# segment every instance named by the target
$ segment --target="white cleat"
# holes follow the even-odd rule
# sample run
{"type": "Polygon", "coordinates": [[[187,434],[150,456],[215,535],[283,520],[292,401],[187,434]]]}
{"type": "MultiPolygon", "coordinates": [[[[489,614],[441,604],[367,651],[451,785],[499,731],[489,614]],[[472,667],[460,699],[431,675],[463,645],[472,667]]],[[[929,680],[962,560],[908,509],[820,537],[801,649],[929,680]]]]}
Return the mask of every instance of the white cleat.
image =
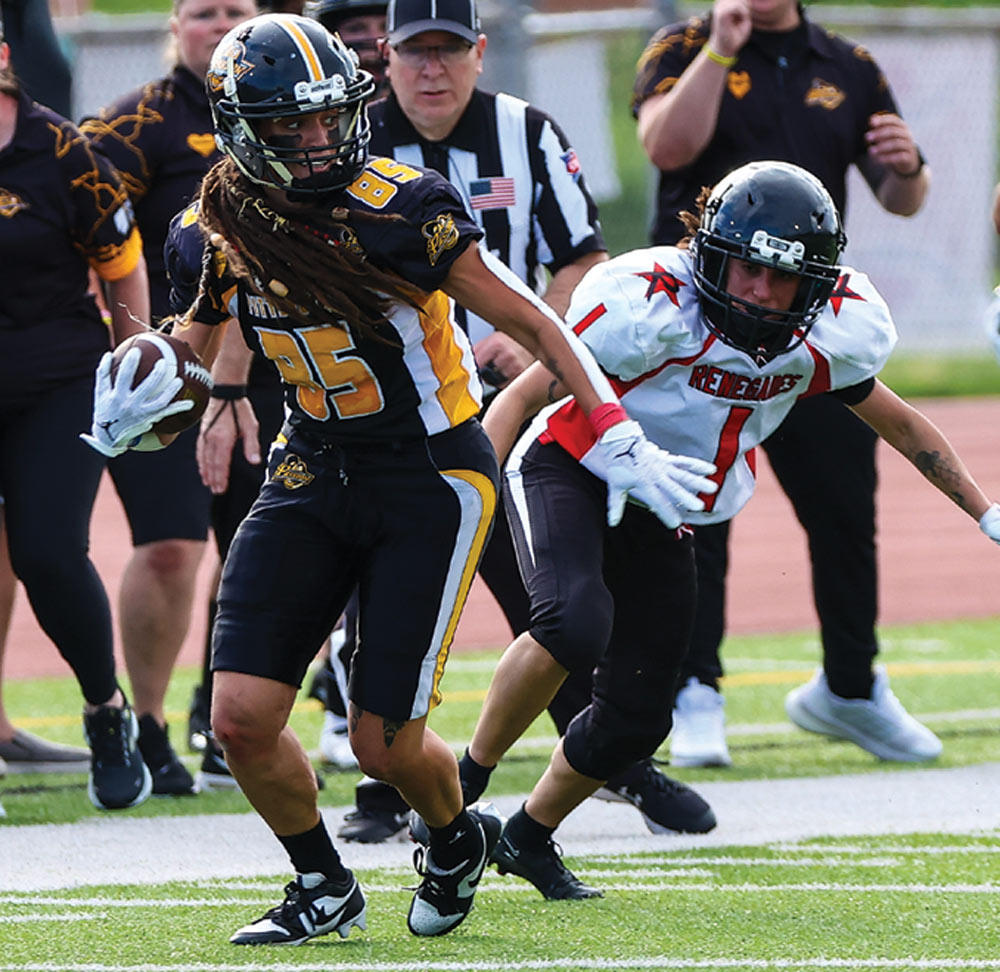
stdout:
{"type": "Polygon", "coordinates": [[[670,764],[677,767],[728,767],[732,762],[728,749],[725,732],[724,699],[720,692],[692,676],[680,690],[677,695],[673,712],[673,726],[670,736],[670,764]]]}

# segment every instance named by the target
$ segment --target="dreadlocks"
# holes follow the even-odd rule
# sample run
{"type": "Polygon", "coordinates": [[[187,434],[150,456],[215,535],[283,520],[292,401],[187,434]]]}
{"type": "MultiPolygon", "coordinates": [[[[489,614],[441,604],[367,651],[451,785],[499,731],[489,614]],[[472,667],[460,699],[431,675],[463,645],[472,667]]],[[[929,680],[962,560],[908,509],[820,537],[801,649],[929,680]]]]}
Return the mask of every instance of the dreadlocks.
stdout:
{"type": "Polygon", "coordinates": [[[209,239],[217,235],[223,239],[229,268],[287,316],[320,324],[346,324],[360,332],[383,342],[387,338],[377,330],[377,323],[385,318],[393,302],[404,302],[418,309],[421,290],[367,262],[347,218],[402,219],[397,216],[368,215],[337,207],[320,214],[315,207],[299,212],[279,213],[269,207],[228,157],[215,165],[205,177],[201,189],[199,222],[209,239]]]}

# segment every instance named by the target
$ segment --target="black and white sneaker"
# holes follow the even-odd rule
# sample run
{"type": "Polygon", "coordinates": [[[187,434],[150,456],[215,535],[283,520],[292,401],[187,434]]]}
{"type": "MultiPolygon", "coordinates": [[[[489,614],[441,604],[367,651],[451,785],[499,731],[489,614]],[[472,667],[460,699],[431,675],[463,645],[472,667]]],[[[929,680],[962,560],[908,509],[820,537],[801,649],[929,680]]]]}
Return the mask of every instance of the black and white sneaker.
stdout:
{"type": "Polygon", "coordinates": [[[211,732],[207,732],[200,768],[196,776],[196,788],[198,792],[217,790],[230,790],[239,789],[239,785],[229,769],[222,751],[211,732]]]}
{"type": "Polygon", "coordinates": [[[257,920],[238,930],[230,939],[231,943],[239,945],[299,945],[312,938],[336,931],[343,938],[347,938],[352,926],[366,930],[366,905],[364,896],[355,877],[348,871],[349,881],[345,886],[337,886],[318,871],[299,875],[285,886],[285,900],[257,920]]]}
{"type": "Polygon", "coordinates": [[[129,808],[145,801],[152,791],[152,777],[138,748],[139,724],[132,709],[127,702],[122,707],[102,706],[92,714],[84,714],[84,730],[91,752],[90,776],[88,783],[88,796],[95,807],[108,810],[129,808]]]}
{"type": "Polygon", "coordinates": [[[164,796],[192,795],[196,792],[194,779],[178,757],[170,743],[167,726],[161,727],[150,713],[139,718],[139,734],[138,745],[143,758],[152,775],[153,781],[153,795],[164,796]]]}
{"type": "Polygon", "coordinates": [[[561,858],[561,848],[551,838],[539,849],[518,846],[509,833],[509,828],[505,828],[493,852],[491,860],[501,875],[511,873],[530,881],[547,900],[581,900],[604,896],[599,889],[584,884],[566,867],[561,858]]]}
{"type": "Polygon", "coordinates": [[[476,826],[475,841],[470,841],[470,856],[453,868],[443,869],[435,865],[429,848],[419,847],[414,851],[414,865],[422,880],[413,897],[407,919],[408,927],[413,934],[420,936],[434,936],[449,933],[464,920],[472,909],[475,892],[504,824],[503,818],[492,803],[478,803],[467,808],[470,817],[476,826]]]}
{"type": "Polygon", "coordinates": [[[639,763],[631,770],[608,782],[594,794],[596,798],[611,802],[629,803],[639,810],[648,829],[654,834],[677,833],[706,833],[716,826],[717,820],[709,804],[691,788],[662,774],[648,758],[639,763]]]}

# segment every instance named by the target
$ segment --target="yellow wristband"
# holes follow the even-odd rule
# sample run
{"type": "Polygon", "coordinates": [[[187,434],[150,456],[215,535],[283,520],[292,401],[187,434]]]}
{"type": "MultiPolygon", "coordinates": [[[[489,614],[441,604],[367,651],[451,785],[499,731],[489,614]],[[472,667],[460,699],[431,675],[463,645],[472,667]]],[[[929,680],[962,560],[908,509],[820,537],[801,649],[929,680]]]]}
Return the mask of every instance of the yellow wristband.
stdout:
{"type": "Polygon", "coordinates": [[[732,67],[736,63],[738,59],[736,55],[726,56],[720,54],[714,50],[706,43],[703,47],[703,52],[706,57],[715,63],[727,68],[732,67]]]}

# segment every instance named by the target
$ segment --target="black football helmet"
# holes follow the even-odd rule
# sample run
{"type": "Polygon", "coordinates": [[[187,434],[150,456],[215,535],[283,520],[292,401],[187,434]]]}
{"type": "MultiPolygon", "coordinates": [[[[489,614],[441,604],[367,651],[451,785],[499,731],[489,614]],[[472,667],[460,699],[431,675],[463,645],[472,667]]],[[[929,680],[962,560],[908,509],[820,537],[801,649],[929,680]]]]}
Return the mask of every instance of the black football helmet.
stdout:
{"type": "Polygon", "coordinates": [[[332,33],[338,33],[347,45],[358,53],[362,68],[372,74],[376,87],[374,97],[380,97],[386,93],[387,80],[385,72],[385,62],[379,49],[378,40],[385,35],[384,24],[389,0],[307,0],[304,11],[305,15],[316,20],[332,33]],[[377,34],[369,34],[353,29],[353,25],[344,22],[362,17],[380,18],[381,28],[377,34]]]}
{"type": "Polygon", "coordinates": [[[359,68],[357,55],[315,20],[288,14],[264,14],[234,27],[217,45],[205,80],[220,150],[230,156],[244,174],[254,182],[304,197],[339,189],[352,183],[364,166],[371,132],[364,103],[374,88],[371,75],[359,68]],[[338,123],[326,145],[300,148],[293,136],[263,137],[260,125],[263,120],[310,114],[331,108],[339,112],[338,123]],[[294,175],[289,165],[304,166],[308,175],[294,175]]]}
{"type": "Polygon", "coordinates": [[[691,246],[695,264],[694,277],[708,328],[722,340],[762,363],[794,348],[803,341],[828,300],[839,276],[839,259],[846,242],[839,214],[827,190],[815,176],[798,166],[782,162],[769,161],[746,164],[723,178],[711,192],[691,246]],[[801,279],[789,310],[780,312],[736,297],[726,291],[731,258],[792,272],[801,279]]]}

